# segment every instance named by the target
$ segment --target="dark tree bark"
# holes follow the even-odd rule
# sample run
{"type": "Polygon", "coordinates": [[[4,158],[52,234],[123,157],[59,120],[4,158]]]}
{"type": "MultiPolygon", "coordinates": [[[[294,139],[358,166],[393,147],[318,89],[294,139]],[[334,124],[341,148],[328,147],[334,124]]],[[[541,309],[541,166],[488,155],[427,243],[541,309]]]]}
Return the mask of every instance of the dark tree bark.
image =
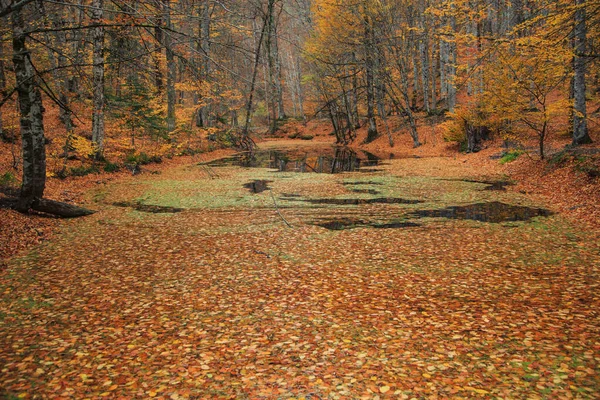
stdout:
{"type": "Polygon", "coordinates": [[[367,101],[367,121],[368,125],[367,130],[367,137],[365,141],[367,143],[374,141],[379,136],[375,118],[375,84],[374,73],[375,66],[373,52],[374,41],[373,39],[374,33],[371,18],[365,14],[364,21],[365,36],[364,40],[365,62],[366,85],[367,101]]]}
{"type": "Polygon", "coordinates": [[[26,45],[26,32],[22,9],[18,8],[12,14],[13,48],[13,61],[16,77],[18,98],[20,113],[20,127],[22,139],[23,163],[23,177],[20,195],[16,207],[19,211],[26,212],[31,207],[35,200],[43,197],[46,179],[46,161],[43,116],[44,110],[40,91],[37,85],[37,77],[33,66],[31,62],[30,53],[26,45]]]}
{"type": "MultiPolygon", "coordinates": [[[[3,99],[7,95],[6,90],[6,80],[4,63],[3,56],[3,43],[0,43],[0,99],[3,99]]],[[[0,139],[5,139],[6,134],[5,133],[3,127],[2,109],[0,106],[0,139]]]]}
{"type": "Polygon", "coordinates": [[[155,18],[154,39],[157,45],[154,60],[154,77],[155,85],[157,93],[162,94],[164,90],[164,79],[160,60],[162,51],[160,46],[162,46],[163,40],[162,17],[162,10],[159,10],[155,18]]]}
{"type": "MultiPolygon", "coordinates": [[[[174,61],[174,54],[172,46],[172,42],[170,32],[164,32],[163,34],[164,44],[166,52],[167,76],[166,88],[167,94],[167,130],[170,132],[174,131],[176,126],[175,111],[176,94],[175,90],[176,70],[176,65],[174,61]]],[[[163,22],[166,28],[172,28],[170,16],[170,0],[163,0],[163,22]]]]}
{"type": "Polygon", "coordinates": [[[588,132],[586,102],[586,69],[585,62],[586,40],[587,38],[585,0],[575,0],[575,5],[582,7],[576,10],[575,17],[574,37],[573,41],[574,45],[573,70],[574,70],[573,87],[574,100],[573,107],[573,145],[587,144],[592,142],[588,132]]]}
{"type": "MultiPolygon", "coordinates": [[[[200,6],[200,24],[199,28],[200,38],[198,46],[200,53],[200,77],[204,84],[209,81],[211,75],[210,52],[210,38],[211,28],[210,5],[208,0],[203,0],[200,6]]],[[[211,106],[209,100],[209,96],[203,95],[202,103],[203,103],[198,112],[198,119],[200,127],[209,127],[212,125],[210,116],[211,112],[211,106]]]]}

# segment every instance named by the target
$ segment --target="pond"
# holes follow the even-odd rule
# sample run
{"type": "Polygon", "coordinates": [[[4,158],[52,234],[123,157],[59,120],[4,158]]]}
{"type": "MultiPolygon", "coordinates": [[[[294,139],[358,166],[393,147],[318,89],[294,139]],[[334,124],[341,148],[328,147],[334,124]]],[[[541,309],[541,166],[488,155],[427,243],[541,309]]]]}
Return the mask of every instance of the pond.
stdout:
{"type": "Polygon", "coordinates": [[[375,172],[373,168],[382,164],[383,160],[377,156],[364,150],[356,151],[346,147],[325,146],[293,149],[258,149],[251,152],[241,152],[228,157],[201,164],[214,167],[237,166],[247,168],[264,168],[275,169],[281,172],[301,172],[328,173],[332,174],[344,172],[375,172]]]}

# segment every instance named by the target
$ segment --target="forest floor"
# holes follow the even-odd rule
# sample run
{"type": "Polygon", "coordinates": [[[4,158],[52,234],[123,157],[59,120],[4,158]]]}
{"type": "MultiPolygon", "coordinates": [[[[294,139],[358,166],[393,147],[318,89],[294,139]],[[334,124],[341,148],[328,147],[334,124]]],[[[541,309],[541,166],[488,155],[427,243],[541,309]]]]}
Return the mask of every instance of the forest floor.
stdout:
{"type": "MultiPolygon", "coordinates": [[[[430,146],[409,153],[407,145],[397,144],[394,157],[366,170],[339,174],[277,172],[271,169],[197,164],[230,152],[176,160],[137,176],[105,175],[75,179],[49,188],[50,198],[74,201],[99,211],[78,221],[19,216],[7,209],[1,217],[14,226],[11,242],[26,237],[16,229],[26,223],[43,241],[23,251],[4,250],[4,265],[0,273],[0,391],[6,398],[307,398],[595,398],[600,391],[600,299],[599,294],[600,238],[596,182],[567,167],[548,171],[526,157],[503,166],[489,157],[500,150],[492,147],[472,156],[458,154],[446,145],[430,146]],[[258,180],[270,188],[258,194],[248,190],[258,180]],[[541,185],[547,180],[560,190],[541,185]]],[[[266,141],[260,147],[305,146],[307,150],[332,141],[324,133],[311,141],[266,141]]],[[[376,142],[369,150],[381,154],[391,150],[376,142]]]]}

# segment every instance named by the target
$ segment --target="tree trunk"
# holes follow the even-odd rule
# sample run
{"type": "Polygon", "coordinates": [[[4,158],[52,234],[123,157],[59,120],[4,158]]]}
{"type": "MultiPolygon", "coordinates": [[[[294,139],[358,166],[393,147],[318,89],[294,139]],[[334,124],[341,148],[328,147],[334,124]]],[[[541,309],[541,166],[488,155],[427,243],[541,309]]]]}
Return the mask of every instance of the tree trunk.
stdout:
{"type": "MultiPolygon", "coordinates": [[[[84,30],[78,30],[73,32],[72,43],[73,64],[78,65],[82,64],[82,61],[84,56],[86,41],[82,40],[82,37],[84,30]]],[[[79,96],[80,80],[80,76],[84,74],[71,74],[67,79],[67,85],[69,93],[75,93],[79,96]]],[[[73,17],[73,23],[82,26],[85,16],[84,8],[82,5],[83,0],[78,0],[78,7],[74,10],[77,10],[77,15],[73,17]]]]}
{"type": "Polygon", "coordinates": [[[261,30],[256,50],[253,72],[246,108],[245,124],[241,135],[240,142],[241,146],[251,147],[250,142],[248,137],[250,121],[252,112],[253,98],[254,95],[258,70],[263,39],[267,25],[267,21],[263,21],[263,26],[261,30]]]}
{"type": "MultiPolygon", "coordinates": [[[[7,95],[6,90],[6,80],[4,62],[3,58],[4,54],[3,50],[4,44],[0,42],[0,99],[3,99],[7,95]]],[[[3,124],[2,112],[2,108],[0,106],[0,139],[5,138],[6,134],[4,133],[3,124]]]]}
{"type": "Polygon", "coordinates": [[[585,6],[586,0],[575,0],[575,4],[580,7],[576,10],[575,17],[574,37],[573,44],[574,49],[573,66],[574,73],[573,86],[574,97],[573,114],[573,145],[587,144],[592,142],[588,132],[587,121],[586,98],[586,73],[585,58],[587,29],[586,28],[586,13],[585,6]]]}
{"type": "Polygon", "coordinates": [[[439,42],[439,50],[440,54],[439,61],[440,85],[440,92],[441,100],[446,100],[447,92],[447,86],[446,71],[448,60],[447,43],[441,39],[439,42]]]}
{"type": "Polygon", "coordinates": [[[352,120],[354,125],[354,129],[359,129],[361,126],[360,122],[360,118],[358,108],[358,72],[356,67],[357,63],[356,55],[353,51],[352,56],[352,67],[351,71],[352,75],[352,89],[351,93],[352,105],[351,109],[352,113],[352,120]]]}
{"type": "Polygon", "coordinates": [[[30,54],[26,46],[26,37],[24,19],[20,8],[12,12],[13,50],[13,61],[16,78],[20,115],[20,126],[22,141],[23,163],[23,176],[21,190],[16,209],[22,212],[27,212],[36,199],[41,199],[44,193],[46,177],[46,161],[43,116],[44,110],[40,91],[37,85],[37,77],[31,61],[30,54]]]}
{"type": "Polygon", "coordinates": [[[425,31],[424,35],[425,35],[424,39],[420,42],[419,46],[421,62],[421,78],[422,82],[421,86],[423,91],[422,96],[423,94],[424,107],[425,111],[429,113],[431,111],[428,92],[429,88],[429,66],[428,47],[427,34],[425,31]]]}
{"type": "MultiPolygon", "coordinates": [[[[201,55],[200,76],[205,87],[210,78],[211,69],[210,60],[210,36],[211,28],[210,13],[209,0],[206,0],[201,3],[200,10],[200,47],[201,55]]],[[[203,93],[202,100],[202,104],[199,111],[199,114],[202,127],[211,127],[209,97],[207,93],[203,93]]]]}
{"type": "MultiPolygon", "coordinates": [[[[436,50],[434,44],[431,47],[431,54],[429,66],[430,66],[430,87],[431,103],[431,107],[433,110],[437,109],[437,94],[436,59],[436,50]]],[[[433,40],[429,43],[435,43],[433,40]]]]}
{"type": "Polygon", "coordinates": [[[367,15],[364,16],[365,39],[364,43],[365,59],[366,88],[367,98],[367,120],[368,124],[367,137],[365,141],[367,143],[374,141],[378,136],[375,115],[375,102],[374,69],[373,48],[374,44],[373,35],[373,30],[371,18],[367,15]]]}
{"type": "Polygon", "coordinates": [[[90,215],[95,213],[95,211],[65,203],[47,199],[40,199],[35,200],[31,206],[31,209],[41,212],[56,215],[65,218],[73,218],[85,216],[90,215]]]}
{"type": "Polygon", "coordinates": [[[283,102],[283,94],[281,82],[281,68],[279,56],[277,33],[277,23],[275,13],[275,6],[278,0],[268,0],[267,19],[267,35],[266,46],[268,66],[269,82],[268,90],[273,92],[271,95],[271,112],[272,112],[270,132],[273,133],[277,130],[277,121],[285,117],[283,102]]]}
{"type": "MultiPolygon", "coordinates": [[[[105,134],[104,127],[104,61],[104,28],[100,26],[93,28],[93,104],[92,127],[92,141],[96,149],[96,158],[102,157],[104,146],[104,138],[105,134]]],[[[97,24],[101,23],[103,16],[103,8],[104,0],[93,0],[92,5],[92,22],[97,24]]]]}
{"type": "MultiPolygon", "coordinates": [[[[168,32],[163,32],[164,45],[166,52],[167,76],[166,88],[167,96],[167,116],[166,120],[167,124],[167,131],[170,132],[174,131],[176,126],[175,111],[176,93],[175,89],[176,71],[176,65],[174,61],[174,54],[172,46],[171,33],[167,31],[168,32]]],[[[172,28],[170,17],[170,0],[163,0],[163,21],[167,30],[172,28]]]]}
{"type": "Polygon", "coordinates": [[[273,43],[273,57],[275,64],[275,89],[276,93],[277,109],[278,119],[281,120],[286,118],[286,115],[284,107],[283,97],[282,74],[281,61],[279,53],[278,37],[277,28],[277,20],[275,23],[274,31],[275,33],[273,43]]]}
{"type": "MultiPolygon", "coordinates": [[[[456,44],[453,40],[452,42],[447,43],[448,47],[448,67],[446,76],[447,84],[447,94],[448,102],[447,100],[448,110],[453,113],[456,105],[456,64],[457,60],[456,49],[456,44]]],[[[456,24],[455,17],[451,17],[451,22],[452,32],[456,32],[456,24]]]]}
{"type": "Polygon", "coordinates": [[[164,89],[164,80],[161,63],[161,56],[162,52],[161,47],[164,41],[163,37],[164,33],[162,27],[162,10],[159,9],[155,18],[154,38],[156,45],[156,50],[154,58],[154,80],[157,94],[162,94],[164,89]]]}

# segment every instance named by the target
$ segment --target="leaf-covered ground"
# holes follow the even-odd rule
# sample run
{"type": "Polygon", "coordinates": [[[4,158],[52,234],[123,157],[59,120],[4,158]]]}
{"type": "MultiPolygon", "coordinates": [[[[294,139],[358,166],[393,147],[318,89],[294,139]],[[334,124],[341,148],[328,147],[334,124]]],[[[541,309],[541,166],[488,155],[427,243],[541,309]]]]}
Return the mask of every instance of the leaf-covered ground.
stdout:
{"type": "Polygon", "coordinates": [[[597,398],[600,388],[600,301],[599,294],[600,234],[565,220],[560,214],[523,221],[496,223],[417,216],[417,211],[492,202],[540,207],[520,193],[485,190],[486,184],[461,180],[461,164],[442,159],[436,161],[445,172],[407,176],[406,169],[432,160],[396,160],[375,173],[317,174],[278,173],[264,169],[179,167],[136,180],[112,184],[90,193],[90,200],[100,212],[89,218],[64,223],[61,233],[23,256],[10,260],[0,275],[0,387],[7,398],[247,398],[251,399],[328,398],[597,398]],[[306,200],[401,198],[408,204],[320,204],[306,200]],[[270,180],[270,191],[252,195],[242,184],[258,179],[270,180]],[[150,213],[134,209],[137,204],[183,208],[181,212],[150,213]],[[315,224],[327,221],[351,221],[346,230],[329,230],[315,224]],[[382,229],[392,223],[408,223],[404,228],[382,229]]]}

